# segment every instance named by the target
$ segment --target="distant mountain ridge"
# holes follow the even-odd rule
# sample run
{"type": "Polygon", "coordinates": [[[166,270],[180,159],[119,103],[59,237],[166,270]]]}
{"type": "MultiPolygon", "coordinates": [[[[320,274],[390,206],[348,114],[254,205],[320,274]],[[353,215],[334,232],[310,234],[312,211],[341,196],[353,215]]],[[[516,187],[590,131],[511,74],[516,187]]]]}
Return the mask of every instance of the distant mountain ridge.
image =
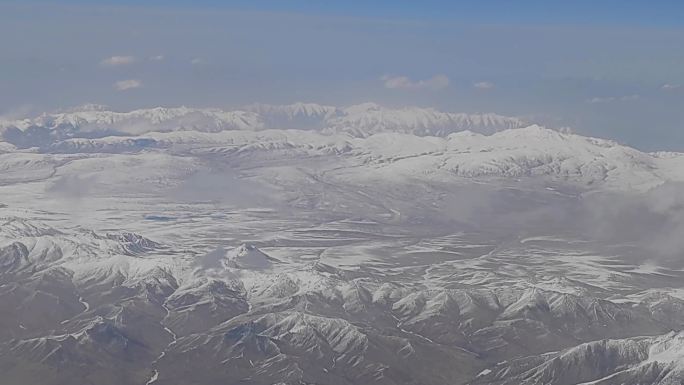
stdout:
{"type": "Polygon", "coordinates": [[[343,108],[309,103],[297,103],[289,105],[275,105],[257,104],[234,110],[225,110],[213,108],[160,107],[122,112],[109,111],[101,105],[87,105],[66,111],[41,115],[37,117],[11,121],[0,121],[0,130],[5,140],[21,147],[39,146],[70,138],[95,138],[116,135],[138,135],[150,132],[192,131],[215,132],[230,130],[297,129],[314,130],[325,134],[346,133],[355,137],[367,137],[377,133],[392,132],[411,134],[419,136],[436,136],[443,137],[451,133],[467,130],[488,134],[506,129],[523,127],[530,124],[519,118],[502,116],[493,113],[473,114],[442,112],[432,108],[412,107],[390,108],[371,103],[366,103],[343,108]]]}
{"type": "MultiPolygon", "coordinates": [[[[203,132],[192,130],[165,132],[151,132],[139,135],[111,136],[100,138],[63,138],[58,140],[53,136],[38,141],[32,134],[24,138],[45,154],[122,154],[171,150],[178,153],[200,150],[232,157],[278,157],[283,161],[312,157],[335,157],[340,161],[362,167],[352,175],[354,179],[390,178],[428,180],[500,178],[513,179],[527,177],[540,177],[555,181],[563,181],[588,187],[644,191],[669,181],[684,181],[684,155],[677,153],[648,153],[608,140],[565,133],[535,125],[522,128],[508,129],[487,135],[466,131],[455,132],[444,137],[422,136],[393,132],[381,132],[369,136],[355,137],[345,132],[328,134],[310,130],[279,129],[259,130],[229,130],[217,132],[203,132]]],[[[52,169],[43,155],[21,152],[7,146],[7,152],[0,161],[10,172],[0,179],[6,179],[12,176],[49,173],[52,169]]],[[[23,142],[14,142],[20,149],[23,142]]]]}

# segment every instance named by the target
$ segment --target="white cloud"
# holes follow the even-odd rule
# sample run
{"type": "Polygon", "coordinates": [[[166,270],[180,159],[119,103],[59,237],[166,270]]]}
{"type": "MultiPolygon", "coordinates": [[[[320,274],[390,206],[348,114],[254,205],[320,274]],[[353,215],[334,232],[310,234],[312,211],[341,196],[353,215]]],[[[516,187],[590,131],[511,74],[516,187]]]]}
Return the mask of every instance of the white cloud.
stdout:
{"type": "Polygon", "coordinates": [[[114,83],[114,88],[118,91],[124,91],[132,89],[139,88],[142,86],[142,82],[140,80],[132,79],[127,79],[129,80],[124,80],[118,81],[114,83]]]}
{"type": "Polygon", "coordinates": [[[594,97],[592,98],[587,100],[588,103],[596,104],[601,103],[606,103],[615,101],[617,99],[614,97],[594,97]]]}
{"type": "Polygon", "coordinates": [[[133,56],[114,56],[104,59],[100,62],[101,65],[111,67],[126,65],[133,64],[136,60],[137,59],[133,56]]]}
{"type": "Polygon", "coordinates": [[[494,88],[494,84],[491,82],[485,81],[481,81],[483,82],[478,82],[473,84],[473,87],[477,89],[484,90],[486,90],[494,88]]]}
{"type": "Polygon", "coordinates": [[[191,64],[193,65],[197,65],[205,63],[203,62],[205,61],[201,58],[194,58],[191,60],[191,64]]]}
{"type": "Polygon", "coordinates": [[[158,55],[150,57],[150,60],[155,61],[161,61],[165,59],[164,55],[158,55]]]}
{"type": "Polygon", "coordinates": [[[666,83],[668,84],[664,84],[661,88],[663,90],[676,90],[682,88],[682,85],[676,84],[672,84],[666,83]]]}
{"type": "Polygon", "coordinates": [[[600,97],[595,97],[587,100],[588,103],[596,104],[603,103],[620,102],[640,100],[640,96],[636,94],[631,95],[618,96],[600,97]]]}
{"type": "Polygon", "coordinates": [[[390,89],[434,89],[432,90],[443,89],[449,85],[449,79],[447,76],[439,74],[428,79],[415,81],[405,76],[394,76],[386,75],[380,78],[384,83],[384,87],[390,89]]]}

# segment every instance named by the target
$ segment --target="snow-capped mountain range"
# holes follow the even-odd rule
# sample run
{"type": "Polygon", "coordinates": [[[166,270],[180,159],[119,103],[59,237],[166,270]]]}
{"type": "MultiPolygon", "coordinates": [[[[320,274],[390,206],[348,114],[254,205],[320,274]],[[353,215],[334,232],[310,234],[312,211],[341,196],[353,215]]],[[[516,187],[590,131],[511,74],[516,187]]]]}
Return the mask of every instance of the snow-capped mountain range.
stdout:
{"type": "Polygon", "coordinates": [[[586,137],[494,114],[469,115],[412,107],[394,109],[367,104],[341,108],[301,103],[287,106],[254,105],[238,110],[165,108],[113,113],[97,105],[0,124],[0,366],[5,384],[45,383],[149,384],[427,384],[674,384],[683,381],[684,271],[681,264],[683,210],[684,153],[646,153],[609,140],[586,137]]]}
{"type": "Polygon", "coordinates": [[[343,108],[307,103],[297,103],[290,105],[268,105],[258,104],[235,110],[224,110],[212,108],[189,108],[185,107],[144,109],[127,112],[113,112],[100,105],[87,105],[66,111],[21,120],[0,122],[6,137],[21,142],[20,137],[46,135],[45,141],[76,137],[99,137],[111,135],[137,135],[152,131],[161,132],[184,130],[207,132],[217,132],[227,130],[299,129],[310,129],[330,133],[346,133],[358,137],[364,137],[383,132],[393,132],[413,134],[423,136],[445,136],[451,133],[466,130],[485,133],[491,133],[505,129],[522,127],[528,124],[522,119],[491,114],[473,114],[442,112],[431,108],[410,107],[398,108],[386,108],[373,103],[367,103],[343,108]]]}
{"type": "MultiPolygon", "coordinates": [[[[423,178],[461,177],[465,178],[494,177],[515,178],[540,176],[588,185],[594,184],[619,189],[648,189],[667,181],[684,181],[681,164],[684,160],[680,153],[644,153],[608,140],[585,137],[526,123],[522,120],[491,114],[472,115],[439,112],[433,109],[417,108],[387,109],[371,103],[344,108],[299,103],[285,106],[255,105],[243,111],[223,111],[214,109],[158,108],[123,113],[107,111],[98,106],[87,106],[76,111],[40,116],[36,118],[4,123],[2,152],[9,153],[21,149],[47,154],[110,153],[132,153],[156,149],[160,151],[199,148],[244,154],[256,151],[292,152],[293,156],[334,155],[356,163],[361,162],[368,168],[362,177],[409,176],[423,178]]],[[[42,162],[45,155],[29,155],[22,151],[25,157],[32,158],[26,166],[42,162]]],[[[17,159],[9,154],[7,159],[17,159]]]]}

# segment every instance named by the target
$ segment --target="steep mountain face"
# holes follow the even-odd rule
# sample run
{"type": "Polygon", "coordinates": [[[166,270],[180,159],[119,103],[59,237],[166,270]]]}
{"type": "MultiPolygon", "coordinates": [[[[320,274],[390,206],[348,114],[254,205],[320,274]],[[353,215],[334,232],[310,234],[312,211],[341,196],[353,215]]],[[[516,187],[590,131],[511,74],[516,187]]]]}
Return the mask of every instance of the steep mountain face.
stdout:
{"type": "Polygon", "coordinates": [[[683,155],[676,153],[645,153],[610,141],[560,132],[493,116],[467,116],[413,108],[393,110],[367,104],[346,108],[299,104],[290,106],[251,106],[242,112],[178,108],[112,113],[98,107],[40,117],[6,129],[0,152],[0,365],[4,384],[298,384],[676,384],[683,380],[684,275],[681,260],[683,155]]]}
{"type": "Polygon", "coordinates": [[[575,384],[579,382],[583,384],[655,384],[660,385],[681,383],[684,372],[682,361],[682,332],[672,332],[658,337],[641,337],[619,340],[603,340],[582,344],[576,347],[534,358],[523,358],[510,363],[497,364],[496,369],[480,376],[475,383],[488,384],[575,384]]]}

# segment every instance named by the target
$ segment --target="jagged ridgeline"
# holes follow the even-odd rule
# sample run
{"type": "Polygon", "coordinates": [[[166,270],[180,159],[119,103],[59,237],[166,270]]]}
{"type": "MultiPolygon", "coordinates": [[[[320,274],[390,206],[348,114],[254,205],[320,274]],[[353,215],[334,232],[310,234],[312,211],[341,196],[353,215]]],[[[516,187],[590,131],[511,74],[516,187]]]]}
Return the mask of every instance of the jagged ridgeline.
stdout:
{"type": "Polygon", "coordinates": [[[183,130],[206,132],[218,132],[228,130],[300,129],[329,133],[344,133],[357,137],[364,137],[383,132],[396,132],[426,136],[445,136],[451,133],[466,130],[483,133],[491,133],[505,129],[522,127],[529,124],[522,119],[491,114],[472,114],[443,112],[430,108],[407,107],[392,109],[369,103],[343,108],[307,103],[280,106],[257,104],[234,110],[208,109],[180,107],[176,108],[158,108],[121,112],[108,111],[105,106],[85,105],[68,111],[42,115],[37,117],[14,121],[0,121],[0,125],[5,140],[19,147],[38,147],[50,145],[67,139],[78,138],[100,138],[108,136],[140,135],[149,132],[165,132],[183,130]]]}

